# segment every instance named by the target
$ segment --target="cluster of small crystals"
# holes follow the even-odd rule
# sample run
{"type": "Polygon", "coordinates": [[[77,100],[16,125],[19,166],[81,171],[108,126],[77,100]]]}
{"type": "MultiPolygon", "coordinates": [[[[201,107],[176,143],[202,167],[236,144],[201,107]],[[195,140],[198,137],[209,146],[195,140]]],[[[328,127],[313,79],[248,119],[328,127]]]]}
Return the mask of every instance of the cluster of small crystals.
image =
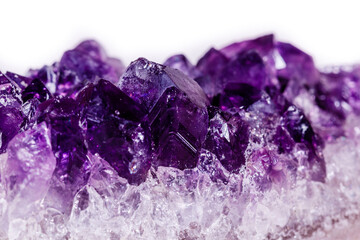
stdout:
{"type": "Polygon", "coordinates": [[[360,67],[317,69],[311,57],[290,44],[277,41],[270,34],[256,39],[235,43],[219,50],[212,48],[193,66],[184,55],[176,55],[159,64],[143,58],[136,59],[126,69],[120,60],[109,57],[96,41],[86,41],[64,53],[60,61],[40,69],[30,70],[27,77],[8,72],[0,74],[0,238],[9,239],[191,239],[269,239],[322,236],[338,222],[357,220],[360,183],[357,179],[360,143],[360,67]]]}

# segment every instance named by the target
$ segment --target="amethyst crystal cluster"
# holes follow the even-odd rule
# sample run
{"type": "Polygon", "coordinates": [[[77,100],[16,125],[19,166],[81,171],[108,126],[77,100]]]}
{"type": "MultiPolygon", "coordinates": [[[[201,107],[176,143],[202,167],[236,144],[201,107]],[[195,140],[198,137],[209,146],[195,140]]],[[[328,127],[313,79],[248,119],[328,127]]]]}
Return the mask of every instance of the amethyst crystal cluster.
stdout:
{"type": "MultiPolygon", "coordinates": [[[[104,228],[109,230],[105,238],[154,239],[162,236],[166,239],[214,239],[214,229],[214,215],[228,216],[230,229],[221,237],[232,239],[251,236],[234,228],[239,218],[246,219],[246,207],[265,199],[266,194],[290,191],[302,183],[306,185],[325,186],[329,180],[329,165],[332,175],[331,161],[326,158],[326,147],[349,135],[348,119],[355,119],[360,112],[360,67],[335,68],[330,71],[319,71],[309,55],[288,43],[276,41],[271,34],[256,39],[235,43],[219,50],[212,48],[194,66],[184,55],[176,55],[159,64],[143,58],[136,59],[126,69],[120,60],[108,57],[96,41],[85,41],[72,50],[65,52],[60,61],[36,70],[31,70],[26,77],[8,72],[0,73],[0,154],[1,166],[0,197],[3,208],[0,214],[3,235],[13,239],[24,237],[35,211],[41,213],[36,221],[41,226],[37,237],[76,238],[82,235],[70,226],[82,218],[88,218],[83,224],[91,222],[92,214],[111,223],[104,228]],[[120,225],[137,226],[129,233],[112,231],[117,227],[110,219],[115,217],[131,218],[127,224],[118,220],[120,225]],[[189,206],[200,204],[209,213],[198,216],[190,212],[196,210],[178,205],[168,205],[177,198],[189,206]],[[159,222],[175,221],[189,228],[170,228],[165,231],[159,222]],[[63,227],[62,233],[45,223],[47,218],[63,227]],[[221,206],[221,212],[210,213],[212,204],[221,206]],[[178,219],[174,219],[167,212],[167,207],[176,212],[178,219]],[[156,199],[153,195],[163,195],[167,191],[168,196],[156,199]],[[99,206],[104,207],[103,213],[95,213],[99,206]],[[21,227],[13,230],[18,221],[23,221],[21,227]],[[176,193],[178,197],[168,197],[176,193]]],[[[264,236],[271,240],[282,236],[274,234],[290,221],[289,220],[272,232],[268,229],[264,236]]],[[[351,129],[360,131],[356,122],[351,129]]],[[[303,237],[308,233],[298,233],[303,237]]]]}

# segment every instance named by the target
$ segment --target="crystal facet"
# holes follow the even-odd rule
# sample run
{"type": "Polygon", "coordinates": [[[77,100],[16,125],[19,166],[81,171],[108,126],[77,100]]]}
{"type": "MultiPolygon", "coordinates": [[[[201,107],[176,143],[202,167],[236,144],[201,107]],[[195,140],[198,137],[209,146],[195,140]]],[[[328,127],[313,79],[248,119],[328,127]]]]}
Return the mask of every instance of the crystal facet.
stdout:
{"type": "Polygon", "coordinates": [[[121,177],[128,179],[130,183],[134,183],[138,184],[145,180],[147,172],[150,166],[150,135],[145,123],[141,123],[144,113],[141,106],[135,102],[115,86],[111,83],[105,80],[101,80],[95,85],[90,85],[80,92],[77,100],[83,107],[83,117],[87,128],[86,135],[86,139],[90,150],[93,154],[97,153],[115,169],[121,177]]]}

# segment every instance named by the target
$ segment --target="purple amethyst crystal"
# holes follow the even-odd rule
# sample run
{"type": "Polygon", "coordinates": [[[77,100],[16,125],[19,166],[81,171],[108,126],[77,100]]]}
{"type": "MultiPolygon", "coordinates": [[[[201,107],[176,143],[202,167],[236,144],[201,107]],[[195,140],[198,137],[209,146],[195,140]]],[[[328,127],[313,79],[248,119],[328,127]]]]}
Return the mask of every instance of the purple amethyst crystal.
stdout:
{"type": "Polygon", "coordinates": [[[319,77],[319,73],[314,64],[312,57],[302,51],[291,44],[282,42],[278,42],[276,46],[277,49],[285,64],[285,68],[278,70],[278,76],[289,79],[291,81],[297,81],[301,83],[301,84],[305,84],[312,85],[317,82],[319,77]]]}
{"type": "Polygon", "coordinates": [[[119,89],[111,83],[105,80],[100,80],[96,85],[89,85],[79,93],[77,100],[83,108],[83,117],[87,128],[86,135],[86,139],[90,150],[93,154],[97,153],[115,169],[120,176],[126,178],[131,183],[139,184],[145,180],[150,164],[151,157],[150,154],[150,147],[149,132],[145,123],[141,123],[144,113],[142,107],[126,95],[119,89]]]}
{"type": "Polygon", "coordinates": [[[227,64],[229,60],[219,51],[213,48],[212,48],[198,61],[197,66],[201,74],[196,80],[203,89],[209,99],[211,99],[220,93],[222,89],[222,83],[220,77],[220,75],[227,64]]]}
{"type": "Polygon", "coordinates": [[[29,78],[10,72],[6,72],[6,77],[11,81],[16,84],[16,86],[20,88],[20,89],[24,89],[31,81],[31,78],[29,78]]]}
{"type": "Polygon", "coordinates": [[[184,55],[180,54],[179,55],[175,55],[167,59],[164,63],[165,66],[168,66],[172,68],[177,69],[183,72],[184,74],[193,79],[196,79],[201,74],[197,68],[193,65],[190,62],[184,55]]]}
{"type": "Polygon", "coordinates": [[[222,81],[224,82],[225,86],[230,83],[240,83],[250,85],[254,87],[259,90],[262,90],[267,83],[267,79],[268,77],[265,70],[265,65],[260,55],[253,51],[248,51],[240,53],[228,63],[227,67],[223,70],[222,81]]]}
{"type": "Polygon", "coordinates": [[[359,115],[360,111],[360,95],[358,91],[360,84],[360,68],[357,66],[353,66],[350,70],[346,69],[341,69],[337,72],[321,73],[320,81],[315,87],[316,104],[322,109],[330,113],[335,116],[341,120],[344,120],[349,113],[354,112],[359,115]]]}
{"type": "Polygon", "coordinates": [[[51,94],[55,94],[56,92],[56,86],[58,79],[59,72],[58,63],[55,63],[51,66],[45,66],[40,69],[35,70],[31,70],[30,69],[29,74],[32,79],[39,79],[47,88],[51,94]]]}
{"type": "Polygon", "coordinates": [[[193,168],[196,166],[199,153],[198,153],[205,139],[208,126],[208,116],[206,108],[196,104],[184,93],[174,86],[170,88],[166,89],[152,110],[149,115],[149,119],[152,137],[157,155],[158,161],[155,165],[164,166],[169,166],[181,169],[189,168],[193,168]]]}
{"type": "Polygon", "coordinates": [[[23,119],[22,113],[17,108],[5,107],[1,107],[0,110],[0,117],[1,121],[0,126],[1,140],[0,149],[0,153],[2,153],[6,151],[7,145],[12,138],[19,132],[23,119]]]}
{"type": "Polygon", "coordinates": [[[55,166],[55,157],[52,151],[50,141],[50,131],[44,122],[31,129],[23,132],[17,135],[11,140],[7,149],[7,158],[1,171],[4,181],[4,185],[7,191],[7,200],[13,203],[9,214],[13,216],[22,217],[31,212],[31,208],[33,203],[44,198],[49,188],[49,180],[51,179],[55,166]]]}
{"type": "MultiPolygon", "coordinates": [[[[324,88],[324,82],[331,81],[330,76],[324,75],[324,81],[319,81],[319,73],[314,66],[311,57],[289,44],[275,41],[272,34],[256,39],[232,44],[220,50],[212,49],[194,66],[182,55],[177,55],[170,58],[162,65],[141,58],[131,63],[120,79],[123,69],[120,61],[108,57],[101,46],[94,41],[85,41],[63,55],[60,62],[30,72],[30,79],[12,74],[2,75],[3,97],[7,97],[11,103],[0,109],[5,119],[2,123],[3,152],[6,148],[6,144],[21,128],[28,129],[45,120],[50,125],[52,147],[57,163],[54,175],[57,180],[74,186],[70,195],[86,184],[90,173],[91,164],[88,157],[88,148],[92,154],[97,154],[111,165],[120,176],[135,184],[145,181],[150,166],[175,167],[181,169],[194,168],[198,165],[201,149],[211,152],[228,172],[237,173],[247,162],[247,151],[252,151],[251,146],[263,138],[277,143],[277,155],[292,154],[296,144],[302,144],[308,153],[309,166],[319,163],[320,168],[324,169],[323,159],[319,156],[322,146],[310,123],[300,109],[294,106],[290,101],[299,94],[293,91],[294,85],[317,92],[316,104],[325,109],[324,97],[329,95],[339,98],[339,94],[330,88],[324,88]],[[266,131],[261,134],[253,130],[258,128],[254,119],[263,122],[266,131]],[[52,96],[68,96],[52,98],[52,96]],[[279,61],[284,63],[279,67],[279,61]],[[272,124],[269,119],[274,119],[272,124]]],[[[344,117],[335,108],[326,109],[340,118],[344,117]]]]}
{"type": "Polygon", "coordinates": [[[180,71],[151,62],[145,59],[138,59],[129,66],[122,79],[120,88],[137,102],[145,106],[145,110],[149,112],[148,121],[150,125],[151,133],[157,157],[156,166],[167,166],[176,167],[182,169],[195,167],[197,163],[198,153],[204,141],[208,125],[208,120],[207,107],[209,104],[208,99],[198,84],[180,71]]]}
{"type": "Polygon", "coordinates": [[[219,111],[210,121],[210,125],[209,129],[204,146],[207,149],[211,152],[215,154],[223,166],[230,172],[237,172],[241,166],[245,164],[245,158],[244,154],[247,147],[249,134],[247,125],[241,118],[237,113],[232,116],[228,116],[224,118],[219,111]]]}
{"type": "Polygon", "coordinates": [[[274,43],[272,35],[250,41],[244,42],[231,45],[225,48],[220,51],[212,49],[199,61],[197,65],[202,75],[196,79],[205,92],[212,101],[213,104],[219,106],[224,110],[233,107],[246,108],[256,101],[260,99],[260,92],[266,86],[271,84],[274,70],[272,54],[274,50],[274,43]]]}
{"type": "Polygon", "coordinates": [[[39,70],[32,70],[31,73],[32,77],[39,79],[53,89],[54,82],[56,82],[55,89],[56,87],[55,95],[70,96],[74,98],[76,94],[80,89],[88,84],[93,82],[99,78],[103,78],[114,83],[118,82],[121,75],[123,73],[124,67],[121,61],[117,59],[108,57],[107,56],[103,48],[94,40],[89,40],[81,43],[75,48],[64,53],[59,63],[56,63],[51,66],[46,66],[39,70]]]}
{"type": "Polygon", "coordinates": [[[236,55],[242,52],[251,50],[256,52],[263,57],[267,56],[269,57],[274,51],[275,42],[274,35],[270,34],[271,35],[267,35],[254,39],[245,41],[234,43],[228,46],[227,46],[220,50],[223,54],[229,58],[231,58],[236,55]]]}
{"type": "Polygon", "coordinates": [[[16,87],[13,83],[0,72],[0,133],[0,154],[6,151],[7,146],[9,142],[20,130],[21,125],[23,121],[23,115],[21,111],[21,101],[19,98],[16,87]]]}
{"type": "Polygon", "coordinates": [[[77,106],[76,101],[67,97],[60,98],[58,97],[53,99],[48,100],[48,106],[44,111],[45,115],[44,118],[49,125],[51,130],[51,142],[52,150],[56,159],[56,164],[49,191],[51,194],[46,198],[49,205],[63,212],[69,212],[71,207],[72,201],[68,201],[73,198],[77,191],[86,184],[90,174],[90,162],[87,156],[87,149],[84,136],[83,131],[79,124],[80,122],[80,115],[77,106]]]}
{"type": "Polygon", "coordinates": [[[294,146],[294,141],[289,134],[282,126],[278,126],[276,129],[276,132],[273,139],[274,143],[278,146],[278,153],[287,153],[291,152],[294,146]]]}
{"type": "Polygon", "coordinates": [[[54,173],[66,183],[73,183],[75,182],[81,184],[85,183],[88,176],[82,171],[85,171],[88,160],[86,155],[87,153],[87,149],[85,145],[82,130],[79,124],[80,118],[75,100],[66,97],[64,98],[55,98],[49,106],[47,110],[47,115],[46,117],[51,127],[51,138],[52,148],[57,160],[57,167],[54,173]]]}
{"type": "MultiPolygon", "coordinates": [[[[27,129],[33,125],[38,121],[38,118],[41,113],[38,109],[39,105],[44,102],[52,98],[52,94],[47,89],[42,81],[36,78],[32,81],[29,84],[22,92],[21,94],[21,98],[23,103],[22,107],[22,111],[25,116],[24,120],[22,124],[22,129],[27,129]]],[[[47,104],[46,102],[45,105],[47,104]]]]}
{"type": "Polygon", "coordinates": [[[144,106],[147,112],[149,112],[153,108],[157,101],[165,90],[169,87],[174,86],[174,84],[170,78],[164,73],[165,66],[151,62],[144,58],[140,58],[130,64],[121,79],[120,84],[120,89],[130,97],[136,102],[144,106]]]}
{"type": "Polygon", "coordinates": [[[151,110],[162,95],[166,89],[174,86],[187,95],[193,102],[201,107],[205,107],[208,105],[208,101],[203,91],[197,83],[186,75],[179,71],[147,60],[148,59],[140,58],[130,64],[121,80],[120,89],[137,102],[144,105],[147,112],[151,110]]]}
{"type": "Polygon", "coordinates": [[[312,57],[305,53],[299,49],[288,43],[278,42],[276,46],[278,53],[283,62],[284,66],[277,70],[277,75],[280,83],[284,89],[284,95],[287,99],[292,100],[299,94],[299,90],[309,86],[311,87],[315,85],[319,80],[319,72],[316,68],[313,61],[312,57]]]}
{"type": "Polygon", "coordinates": [[[260,93],[264,88],[264,87],[267,82],[267,76],[262,58],[255,52],[243,52],[234,59],[229,62],[227,66],[223,71],[221,78],[224,86],[223,92],[220,96],[219,105],[223,110],[234,107],[245,108],[260,99],[261,94],[260,93]]]}
{"type": "MultiPolygon", "coordinates": [[[[167,59],[163,65],[141,58],[134,61],[125,69],[120,60],[108,57],[103,48],[93,40],[85,41],[65,53],[58,62],[30,71],[27,77],[8,72],[0,75],[0,237],[11,233],[10,239],[43,239],[57,231],[60,235],[49,237],[59,239],[84,238],[83,224],[105,232],[102,237],[108,239],[138,238],[159,239],[217,239],[220,235],[227,239],[262,239],[295,238],[294,235],[260,235],[256,228],[260,225],[267,234],[272,222],[277,222],[270,229],[292,229],[299,224],[294,220],[299,214],[301,221],[310,219],[301,215],[306,207],[329,210],[323,202],[315,202],[319,196],[336,201],[332,195],[345,188],[351,189],[349,194],[343,194],[333,209],[349,198],[359,199],[358,182],[345,178],[337,165],[358,177],[357,163],[359,145],[360,85],[360,66],[319,71],[310,55],[290,44],[278,41],[271,35],[232,44],[220,49],[211,48],[194,66],[184,55],[175,55],[167,59]],[[33,228],[42,235],[27,237],[21,233],[26,228],[33,228]],[[28,224],[27,219],[41,219],[40,224],[28,224]],[[263,224],[265,214],[269,221],[263,224]]],[[[300,239],[313,230],[314,222],[310,222],[300,239]]],[[[313,221],[323,221],[323,216],[312,219],[313,221]]],[[[326,222],[340,221],[328,218],[326,222]]]]}
{"type": "Polygon", "coordinates": [[[318,137],[314,132],[312,128],[310,123],[299,109],[294,106],[290,106],[284,114],[283,119],[283,124],[287,129],[289,133],[295,142],[304,144],[308,150],[308,157],[307,161],[309,165],[308,168],[315,170],[310,172],[314,180],[323,181],[326,176],[326,172],[325,163],[323,158],[319,156],[318,152],[321,147],[322,143],[318,137]]]}
{"type": "Polygon", "coordinates": [[[22,100],[23,102],[27,102],[30,99],[35,98],[39,100],[39,102],[43,102],[51,98],[52,97],[50,93],[43,83],[38,79],[35,79],[23,90],[22,95],[22,100]]]}
{"type": "Polygon", "coordinates": [[[294,140],[296,142],[300,142],[305,143],[308,145],[317,145],[316,143],[315,134],[309,122],[304,115],[299,109],[294,106],[290,106],[284,114],[283,118],[284,122],[284,125],[287,129],[294,140]]]}

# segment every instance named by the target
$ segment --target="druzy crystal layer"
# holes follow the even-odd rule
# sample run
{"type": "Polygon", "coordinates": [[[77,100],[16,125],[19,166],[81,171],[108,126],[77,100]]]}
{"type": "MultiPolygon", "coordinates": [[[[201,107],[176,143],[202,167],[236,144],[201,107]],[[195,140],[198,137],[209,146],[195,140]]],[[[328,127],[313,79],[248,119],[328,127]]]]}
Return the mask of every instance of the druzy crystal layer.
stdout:
{"type": "Polygon", "coordinates": [[[161,65],[141,57],[125,67],[119,59],[109,57],[97,41],[89,40],[64,53],[59,62],[36,69],[31,69],[26,76],[0,71],[0,237],[7,239],[257,239],[319,238],[328,236],[330,230],[354,224],[359,215],[360,182],[357,177],[359,173],[360,107],[360,66],[353,66],[318,69],[309,55],[290,44],[274,40],[273,34],[232,44],[221,49],[211,49],[194,65],[183,55],[172,56],[161,65]]]}

